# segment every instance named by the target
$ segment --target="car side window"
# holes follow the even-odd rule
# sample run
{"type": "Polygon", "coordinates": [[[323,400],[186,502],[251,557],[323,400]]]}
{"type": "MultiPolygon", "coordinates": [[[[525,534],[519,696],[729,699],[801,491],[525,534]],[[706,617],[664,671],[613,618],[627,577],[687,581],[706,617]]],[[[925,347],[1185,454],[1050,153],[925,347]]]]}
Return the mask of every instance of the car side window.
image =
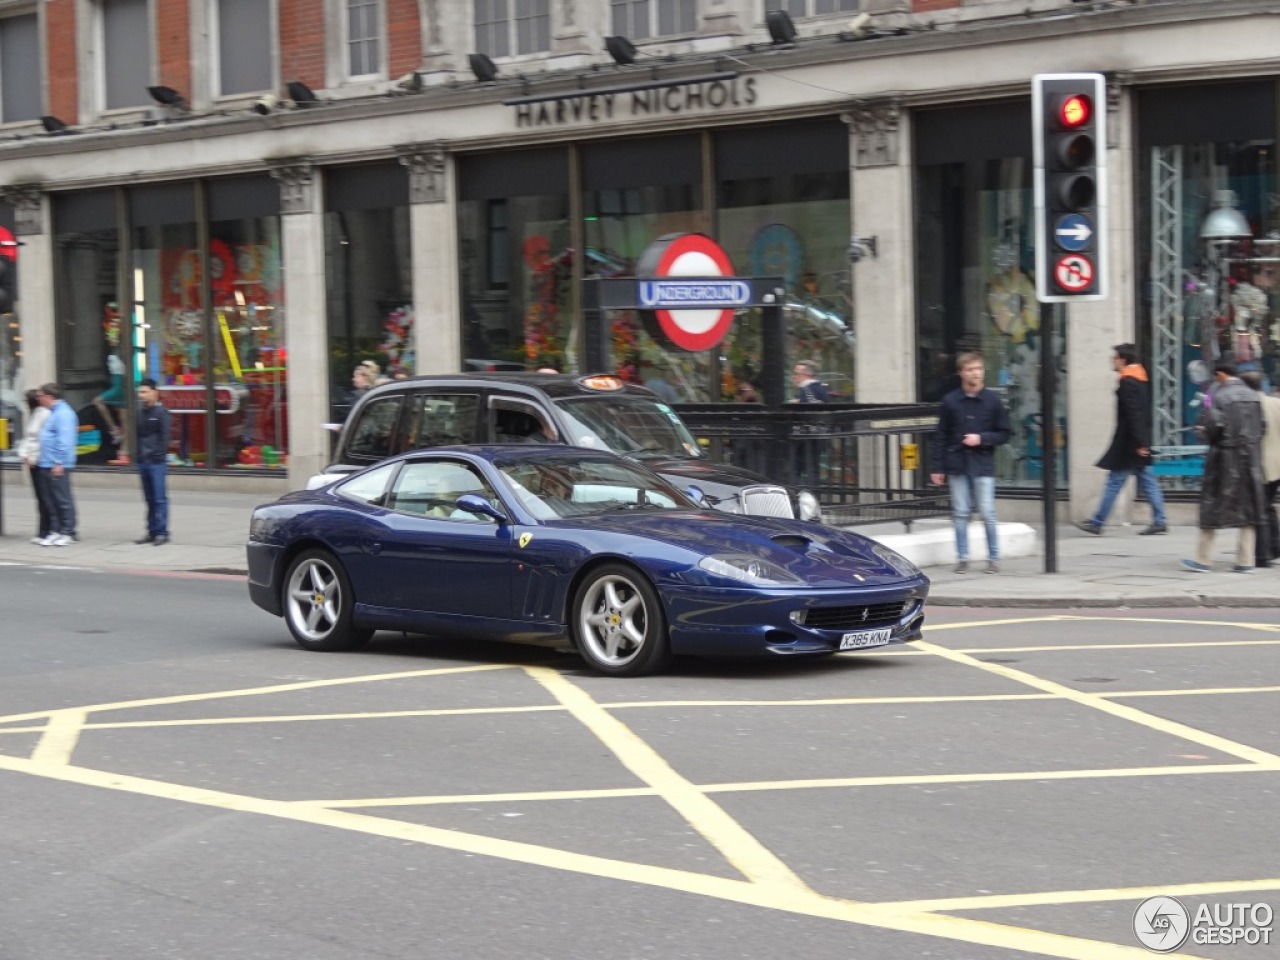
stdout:
{"type": "Polygon", "coordinates": [[[359,419],[351,431],[346,452],[349,457],[370,460],[384,459],[396,452],[394,433],[403,400],[402,395],[377,399],[366,405],[359,413],[359,419]]]}
{"type": "Polygon", "coordinates": [[[503,443],[556,443],[560,441],[556,430],[544,413],[532,405],[519,401],[496,398],[491,401],[494,442],[503,443]]]}
{"type": "Polygon", "coordinates": [[[340,484],[335,488],[338,495],[352,501],[373,506],[385,506],[387,489],[391,476],[397,465],[393,463],[364,472],[340,484]]]}
{"type": "Polygon", "coordinates": [[[403,450],[421,449],[436,446],[477,443],[477,414],[481,400],[477,394],[446,394],[422,393],[412,397],[403,450]]]}
{"type": "Polygon", "coordinates": [[[466,494],[477,494],[496,504],[500,504],[494,491],[478,472],[469,465],[455,461],[431,460],[406,463],[396,480],[391,495],[389,506],[398,511],[434,518],[468,522],[494,523],[492,518],[458,509],[456,505],[457,499],[466,494]]]}

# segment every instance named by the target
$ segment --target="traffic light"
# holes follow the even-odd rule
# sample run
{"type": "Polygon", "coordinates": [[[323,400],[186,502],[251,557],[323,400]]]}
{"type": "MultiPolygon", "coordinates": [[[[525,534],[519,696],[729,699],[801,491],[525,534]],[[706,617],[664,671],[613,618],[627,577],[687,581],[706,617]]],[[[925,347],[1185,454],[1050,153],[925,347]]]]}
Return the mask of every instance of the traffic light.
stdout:
{"type": "Polygon", "coordinates": [[[1105,79],[1100,73],[1042,74],[1033,77],[1034,200],[1036,216],[1036,291],[1040,302],[1064,302],[1102,299],[1105,295],[1106,190],[1105,177],[1106,143],[1105,131],[1106,113],[1105,79]]]}
{"type": "Polygon", "coordinates": [[[14,299],[15,261],[0,253],[0,314],[12,312],[14,299]]]}
{"type": "Polygon", "coordinates": [[[12,312],[15,296],[17,250],[19,243],[8,228],[0,226],[0,314],[12,312]]]}

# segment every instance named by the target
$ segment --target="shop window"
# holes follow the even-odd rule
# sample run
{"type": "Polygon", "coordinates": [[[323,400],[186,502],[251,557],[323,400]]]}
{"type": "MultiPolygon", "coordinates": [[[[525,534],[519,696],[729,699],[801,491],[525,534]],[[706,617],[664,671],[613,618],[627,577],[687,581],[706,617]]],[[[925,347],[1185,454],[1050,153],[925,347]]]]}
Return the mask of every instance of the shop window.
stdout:
{"type": "Polygon", "coordinates": [[[82,428],[78,441],[78,461],[86,466],[103,465],[119,458],[119,451],[128,449],[127,436],[130,423],[124,393],[117,389],[125,375],[116,372],[136,365],[137,351],[146,349],[148,330],[145,313],[123,309],[116,285],[119,262],[120,237],[116,227],[116,193],[112,189],[58,194],[53,199],[57,316],[67,321],[58,325],[57,380],[63,388],[63,397],[76,411],[82,428]]]}
{"type": "Polygon", "coordinates": [[[1138,91],[1138,263],[1144,271],[1138,328],[1138,351],[1149,360],[1154,422],[1155,473],[1161,485],[1170,490],[1197,490],[1203,471],[1203,445],[1193,429],[1211,382],[1213,365],[1224,358],[1243,370],[1261,370],[1268,390],[1280,383],[1277,357],[1280,353],[1280,301],[1276,267],[1280,250],[1280,212],[1276,204],[1276,82],[1270,79],[1154,88],[1138,91]]]}
{"type": "Polygon", "coordinates": [[[357,366],[366,365],[374,382],[413,374],[416,364],[413,336],[414,317],[407,171],[400,164],[368,164],[327,169],[325,229],[330,404],[332,421],[341,423],[360,394],[353,375],[357,366]]]}
{"type": "Polygon", "coordinates": [[[697,24],[697,0],[610,0],[612,32],[636,40],[693,33],[697,24]]]}
{"type": "MultiPolygon", "coordinates": [[[[787,291],[782,310],[787,333],[786,369],[799,360],[812,360],[836,400],[853,400],[854,341],[849,261],[846,253],[850,220],[847,126],[835,117],[718,131],[715,137],[718,218],[716,234],[741,276],[781,276],[787,291]]],[[[762,361],[761,315],[756,309],[736,321],[720,352],[725,359],[719,399],[736,399],[758,393],[762,361]]]]}
{"type": "Polygon", "coordinates": [[[152,83],[152,43],[148,0],[100,0],[101,21],[100,70],[105,82],[102,99],[103,107],[107,110],[144,106],[150,103],[146,87],[152,83]]]}
{"type": "Polygon", "coordinates": [[[0,122],[6,123],[34,119],[41,115],[41,85],[43,74],[37,14],[30,14],[0,18],[0,122]]]}
{"type": "Polygon", "coordinates": [[[932,403],[960,384],[955,366],[957,354],[975,349],[984,356],[988,386],[1000,395],[1009,409],[1012,432],[1010,443],[997,450],[997,480],[1003,486],[1040,486],[1044,429],[1052,429],[1059,452],[1057,484],[1065,485],[1067,472],[1067,382],[1065,367],[1067,324],[1059,324],[1050,352],[1060,366],[1055,408],[1047,418],[1042,408],[1039,371],[1041,349],[1039,304],[1035,295],[1035,263],[1029,106],[1028,102],[920,111],[917,117],[916,215],[918,399],[932,403]]]}
{"type": "Polygon", "coordinates": [[[276,87],[273,57],[273,3],[267,0],[217,0],[216,15],[218,80],[217,85],[218,93],[223,96],[272,90],[276,87]]]}
{"type": "Polygon", "coordinates": [[[550,51],[550,0],[475,0],[473,19],[477,51],[496,58],[550,51]]]}
{"type": "MultiPolygon", "coordinates": [[[[605,277],[630,275],[646,248],[662,235],[704,230],[701,142],[697,136],[680,135],[589,144],[582,148],[583,200],[586,253],[583,275],[605,277]]],[[[637,311],[616,311],[607,315],[608,331],[606,366],[630,382],[645,383],[663,381],[680,401],[704,401],[718,398],[716,350],[693,353],[667,349],[649,335],[637,311]]]]}
{"type": "Polygon", "coordinates": [[[575,322],[576,293],[572,282],[576,252],[569,237],[568,153],[561,147],[464,156],[459,163],[458,230],[459,234],[462,305],[462,338],[464,365],[471,369],[550,366],[565,372],[576,368],[578,328],[575,322]]]}

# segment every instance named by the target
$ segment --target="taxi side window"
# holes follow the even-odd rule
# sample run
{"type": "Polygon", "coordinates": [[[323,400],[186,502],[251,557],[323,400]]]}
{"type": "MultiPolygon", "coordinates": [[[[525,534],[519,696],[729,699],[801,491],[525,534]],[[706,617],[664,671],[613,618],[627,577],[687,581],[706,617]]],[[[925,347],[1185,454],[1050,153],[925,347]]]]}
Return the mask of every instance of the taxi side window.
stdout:
{"type": "Polygon", "coordinates": [[[385,458],[398,451],[394,442],[394,433],[404,397],[396,396],[378,399],[366,405],[359,413],[359,420],[352,429],[346,450],[350,456],[365,459],[376,460],[385,458]]]}
{"type": "Polygon", "coordinates": [[[403,450],[409,450],[456,444],[467,444],[477,442],[477,414],[480,405],[479,396],[475,394],[445,394],[423,393],[412,397],[403,450]]]}

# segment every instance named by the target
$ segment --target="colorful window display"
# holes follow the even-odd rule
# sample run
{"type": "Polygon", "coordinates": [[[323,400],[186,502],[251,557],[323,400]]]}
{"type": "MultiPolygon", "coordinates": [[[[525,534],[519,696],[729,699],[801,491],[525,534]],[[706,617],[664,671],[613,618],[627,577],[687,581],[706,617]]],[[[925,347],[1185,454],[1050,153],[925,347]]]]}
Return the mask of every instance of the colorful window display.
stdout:
{"type": "MultiPolygon", "coordinates": [[[[918,400],[933,403],[959,384],[954,362],[958,353],[975,349],[984,355],[988,386],[1000,393],[1009,409],[1013,437],[997,454],[997,482],[1006,487],[1040,486],[1045,420],[1040,389],[1040,315],[1035,293],[1030,104],[1018,103],[920,111],[917,120],[917,288],[918,400]]],[[[1059,375],[1052,426],[1057,447],[1057,485],[1066,485],[1068,442],[1065,348],[1066,324],[1060,324],[1051,349],[1059,375]]]]}
{"type": "MultiPolygon", "coordinates": [[[[17,438],[21,437],[27,411],[23,378],[23,354],[20,321],[15,295],[15,303],[0,311],[0,419],[7,420],[10,439],[10,449],[0,449],[0,459],[17,460],[16,450],[17,438]]],[[[7,204],[0,204],[0,226],[12,234],[14,225],[13,208],[7,204]]],[[[17,292],[16,262],[9,266],[14,278],[10,282],[10,290],[17,292]]]]}
{"type": "Polygon", "coordinates": [[[151,185],[123,191],[96,191],[58,196],[53,204],[59,271],[59,375],[82,422],[80,456],[84,463],[128,467],[134,386],[143,376],[156,379],[162,401],[174,414],[169,458],[173,465],[209,469],[281,469],[287,464],[287,374],[277,190],[268,177],[243,177],[205,183],[151,185]],[[131,256],[126,266],[120,262],[117,229],[101,230],[101,224],[115,222],[122,197],[132,229],[131,256]]]}

